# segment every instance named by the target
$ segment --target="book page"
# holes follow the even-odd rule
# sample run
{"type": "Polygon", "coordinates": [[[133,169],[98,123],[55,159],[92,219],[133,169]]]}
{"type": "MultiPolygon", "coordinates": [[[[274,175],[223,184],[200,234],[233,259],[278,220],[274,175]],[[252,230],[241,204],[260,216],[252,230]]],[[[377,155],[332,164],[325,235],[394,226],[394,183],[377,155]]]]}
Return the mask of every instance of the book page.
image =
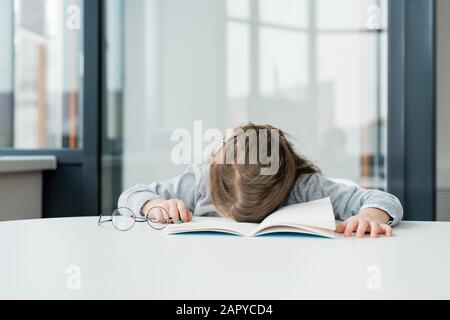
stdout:
{"type": "Polygon", "coordinates": [[[262,230],[270,227],[287,226],[295,226],[307,228],[308,227],[318,228],[327,230],[334,231],[336,227],[334,215],[330,198],[322,199],[310,202],[290,205],[282,208],[273,213],[264,220],[255,230],[255,234],[262,230]]]}
{"type": "Polygon", "coordinates": [[[265,229],[259,229],[259,231],[252,235],[254,236],[258,236],[275,233],[297,233],[315,235],[334,239],[336,236],[335,232],[330,230],[318,228],[302,226],[296,226],[275,226],[269,227],[265,229]]]}
{"type": "Polygon", "coordinates": [[[194,232],[221,232],[244,236],[250,236],[258,226],[258,224],[250,223],[239,223],[233,220],[221,217],[196,217],[194,216],[193,220],[187,223],[177,224],[171,224],[167,226],[165,230],[167,234],[172,234],[194,232]]]}

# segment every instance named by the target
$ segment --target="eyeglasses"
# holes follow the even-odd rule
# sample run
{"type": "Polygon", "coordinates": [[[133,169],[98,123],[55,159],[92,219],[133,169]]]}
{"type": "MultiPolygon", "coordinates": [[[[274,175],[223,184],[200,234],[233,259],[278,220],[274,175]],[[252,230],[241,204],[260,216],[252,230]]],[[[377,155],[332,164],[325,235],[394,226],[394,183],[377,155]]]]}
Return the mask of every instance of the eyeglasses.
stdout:
{"type": "Polygon", "coordinates": [[[152,229],[157,230],[162,230],[167,227],[168,224],[172,223],[172,219],[169,214],[167,210],[162,207],[156,206],[149,209],[145,215],[145,218],[141,218],[137,217],[130,208],[124,207],[119,208],[115,210],[112,214],[110,219],[102,221],[103,215],[101,214],[98,221],[98,227],[102,224],[107,222],[111,222],[116,229],[120,231],[127,231],[133,228],[136,223],[142,223],[146,222],[152,229]],[[150,212],[157,209],[159,209],[163,217],[162,221],[151,217],[150,212]]]}

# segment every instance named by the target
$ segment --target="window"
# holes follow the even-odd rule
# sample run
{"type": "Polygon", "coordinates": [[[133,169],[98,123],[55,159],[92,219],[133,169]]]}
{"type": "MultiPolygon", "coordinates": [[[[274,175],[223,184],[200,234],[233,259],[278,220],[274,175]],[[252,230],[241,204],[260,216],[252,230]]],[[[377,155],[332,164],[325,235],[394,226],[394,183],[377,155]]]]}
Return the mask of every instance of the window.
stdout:
{"type": "Polygon", "coordinates": [[[384,163],[386,156],[387,73],[387,1],[359,0],[277,0],[227,0],[227,43],[228,47],[227,60],[228,107],[231,122],[235,125],[248,121],[273,123],[298,138],[297,147],[319,165],[328,176],[347,178],[368,187],[386,189],[386,169],[384,163]]]}
{"type": "Polygon", "coordinates": [[[223,130],[248,122],[273,124],[294,136],[297,150],[318,164],[328,176],[352,180],[367,187],[386,189],[386,166],[387,62],[387,0],[211,0],[184,1],[138,0],[134,1],[108,0],[106,4],[106,25],[107,49],[106,78],[107,100],[104,106],[104,145],[109,147],[103,151],[103,206],[107,212],[114,207],[120,190],[140,182],[149,182],[174,176],[184,170],[171,162],[171,150],[175,143],[171,141],[171,132],[182,127],[193,133],[195,121],[201,120],[203,129],[216,128],[223,130]],[[117,170],[117,158],[121,158],[121,170],[117,170]]]}
{"type": "Polygon", "coordinates": [[[82,111],[81,106],[83,75],[83,42],[81,29],[83,0],[48,0],[44,1],[26,0],[3,0],[0,5],[0,110],[2,117],[0,121],[0,148],[31,149],[77,149],[82,147],[82,111]]]}

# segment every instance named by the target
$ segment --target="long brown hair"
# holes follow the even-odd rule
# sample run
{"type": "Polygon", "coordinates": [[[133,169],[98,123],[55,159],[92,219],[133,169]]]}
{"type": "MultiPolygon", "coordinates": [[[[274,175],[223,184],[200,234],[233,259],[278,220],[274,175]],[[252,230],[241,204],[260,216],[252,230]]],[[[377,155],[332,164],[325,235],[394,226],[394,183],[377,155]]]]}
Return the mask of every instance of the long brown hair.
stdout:
{"type": "MultiPolygon", "coordinates": [[[[294,183],[301,174],[308,173],[319,173],[320,169],[308,160],[302,157],[295,152],[291,142],[287,140],[287,135],[282,131],[269,125],[259,125],[249,124],[235,129],[233,134],[218,150],[225,148],[231,141],[235,151],[238,132],[246,132],[253,129],[259,137],[261,129],[267,133],[267,150],[271,150],[271,136],[275,129],[278,134],[279,148],[279,166],[277,172],[272,175],[261,175],[261,168],[267,166],[258,159],[257,163],[249,163],[241,164],[236,161],[230,164],[219,161],[217,150],[212,158],[209,176],[213,204],[218,212],[239,222],[252,222],[259,223],[276,210],[284,203],[294,183]]],[[[248,159],[252,146],[250,140],[245,135],[245,155],[248,159]]],[[[261,147],[259,138],[256,143],[257,150],[261,147]]],[[[237,160],[238,151],[234,152],[234,160],[237,160]]]]}

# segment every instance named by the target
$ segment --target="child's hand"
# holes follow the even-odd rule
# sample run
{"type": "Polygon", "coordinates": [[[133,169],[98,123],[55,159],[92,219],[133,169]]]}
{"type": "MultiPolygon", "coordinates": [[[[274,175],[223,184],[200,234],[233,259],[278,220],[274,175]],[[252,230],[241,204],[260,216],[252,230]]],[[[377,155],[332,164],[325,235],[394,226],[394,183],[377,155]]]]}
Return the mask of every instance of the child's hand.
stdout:
{"type": "Polygon", "coordinates": [[[370,233],[370,237],[376,238],[380,234],[384,234],[387,236],[392,236],[392,227],[387,224],[390,218],[390,216],[384,211],[379,209],[373,208],[368,208],[364,209],[358,214],[349,218],[339,225],[337,226],[336,231],[338,233],[344,233],[345,236],[349,237],[353,235],[353,232],[356,232],[356,236],[360,238],[364,237],[365,233],[370,233]]]}
{"type": "Polygon", "coordinates": [[[172,199],[170,200],[156,199],[148,202],[144,205],[141,211],[144,216],[149,215],[149,217],[157,220],[163,223],[167,223],[167,219],[171,218],[172,222],[176,223],[179,221],[187,222],[191,220],[193,215],[190,211],[186,205],[182,200],[172,199]],[[153,207],[161,207],[165,209],[167,213],[163,210],[158,208],[153,207]],[[170,217],[166,217],[168,212],[170,217]]]}

